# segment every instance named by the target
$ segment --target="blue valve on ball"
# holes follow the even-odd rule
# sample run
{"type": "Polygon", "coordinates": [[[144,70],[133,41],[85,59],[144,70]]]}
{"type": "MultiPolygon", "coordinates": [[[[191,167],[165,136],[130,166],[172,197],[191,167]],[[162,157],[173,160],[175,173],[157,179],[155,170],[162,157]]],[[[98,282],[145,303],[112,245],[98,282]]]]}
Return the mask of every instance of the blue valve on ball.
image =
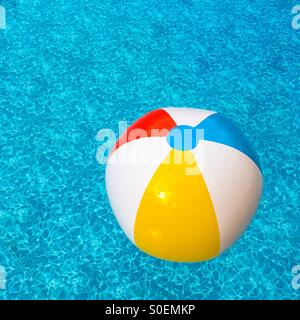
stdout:
{"type": "Polygon", "coordinates": [[[171,148],[178,150],[190,150],[194,149],[197,145],[199,141],[199,140],[204,139],[204,130],[199,128],[198,126],[194,127],[186,125],[179,125],[172,129],[169,133],[167,137],[168,144],[169,144],[171,148]]]}

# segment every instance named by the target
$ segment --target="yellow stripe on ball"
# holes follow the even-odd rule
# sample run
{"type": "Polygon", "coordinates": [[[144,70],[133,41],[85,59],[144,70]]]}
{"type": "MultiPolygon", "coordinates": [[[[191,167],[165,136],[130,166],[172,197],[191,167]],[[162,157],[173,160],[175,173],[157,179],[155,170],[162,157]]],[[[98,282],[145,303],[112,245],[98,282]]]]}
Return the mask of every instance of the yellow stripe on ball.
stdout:
{"type": "Polygon", "coordinates": [[[165,160],[158,168],[148,185],[145,191],[137,213],[134,229],[134,240],[136,244],[140,249],[153,256],[168,260],[184,262],[192,262],[206,260],[219,254],[220,248],[220,239],[218,225],[212,202],[204,180],[191,151],[186,151],[172,150],[165,160]],[[184,161],[179,160],[184,156],[184,161]]]}

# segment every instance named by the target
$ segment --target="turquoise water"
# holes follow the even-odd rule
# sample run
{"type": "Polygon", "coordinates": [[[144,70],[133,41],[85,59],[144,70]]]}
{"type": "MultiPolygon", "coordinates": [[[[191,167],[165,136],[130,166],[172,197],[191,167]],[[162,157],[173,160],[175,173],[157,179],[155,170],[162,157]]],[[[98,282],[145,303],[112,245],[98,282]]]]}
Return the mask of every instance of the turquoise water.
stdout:
{"type": "Polygon", "coordinates": [[[257,1],[199,0],[153,1],[149,0],[125,1],[0,0],[7,12],[7,30],[0,30],[0,160],[1,166],[0,197],[0,263],[6,270],[6,290],[0,290],[0,298],[20,299],[29,298],[135,299],[233,299],[300,299],[300,290],[292,289],[292,267],[300,262],[299,173],[299,103],[300,31],[291,28],[291,9],[297,2],[285,0],[257,1]],[[117,128],[119,120],[132,121],[152,109],[168,105],[197,107],[221,112],[238,124],[252,142],[260,158],[265,181],[264,194],[255,218],[240,240],[222,256],[211,261],[193,264],[179,264],[157,260],[138,251],[127,239],[116,222],[107,199],[104,182],[104,167],[98,164],[95,157],[98,146],[95,136],[101,128],[117,128]]]}

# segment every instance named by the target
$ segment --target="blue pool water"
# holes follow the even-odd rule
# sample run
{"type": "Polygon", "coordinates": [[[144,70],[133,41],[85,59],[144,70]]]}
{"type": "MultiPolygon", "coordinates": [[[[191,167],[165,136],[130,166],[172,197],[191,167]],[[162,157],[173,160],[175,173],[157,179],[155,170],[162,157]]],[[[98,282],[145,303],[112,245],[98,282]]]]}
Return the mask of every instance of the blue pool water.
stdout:
{"type": "Polygon", "coordinates": [[[0,262],[6,271],[6,290],[0,290],[0,298],[19,299],[37,298],[128,299],[140,298],[149,299],[300,299],[300,291],[292,288],[292,267],[300,262],[299,173],[299,129],[300,31],[291,27],[291,9],[297,2],[286,0],[239,0],[180,0],[172,1],[148,0],[112,1],[85,0],[77,1],[55,0],[0,0],[7,13],[7,29],[0,32],[0,262]],[[119,120],[132,121],[152,109],[168,105],[197,107],[221,112],[238,124],[253,143],[259,156],[264,174],[264,194],[255,218],[240,240],[221,257],[203,263],[179,264],[157,260],[138,251],[127,239],[117,224],[107,199],[104,182],[104,167],[97,163],[95,156],[98,145],[95,136],[101,128],[117,128],[119,120]]]}

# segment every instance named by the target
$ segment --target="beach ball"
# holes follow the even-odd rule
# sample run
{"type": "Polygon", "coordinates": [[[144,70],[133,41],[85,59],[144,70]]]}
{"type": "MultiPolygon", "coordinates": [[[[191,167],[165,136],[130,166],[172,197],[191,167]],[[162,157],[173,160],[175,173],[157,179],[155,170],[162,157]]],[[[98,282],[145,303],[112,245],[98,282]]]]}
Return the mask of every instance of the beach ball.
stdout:
{"type": "Polygon", "coordinates": [[[140,118],[124,132],[113,148],[108,158],[105,177],[108,197],[114,213],[121,227],[129,239],[142,251],[157,258],[180,262],[196,262],[210,259],[217,256],[234,243],[241,235],[250,221],[257,207],[262,191],[262,174],[257,156],[246,138],[236,126],[222,115],[212,111],[189,108],[170,108],[156,109],[140,118]]]}

